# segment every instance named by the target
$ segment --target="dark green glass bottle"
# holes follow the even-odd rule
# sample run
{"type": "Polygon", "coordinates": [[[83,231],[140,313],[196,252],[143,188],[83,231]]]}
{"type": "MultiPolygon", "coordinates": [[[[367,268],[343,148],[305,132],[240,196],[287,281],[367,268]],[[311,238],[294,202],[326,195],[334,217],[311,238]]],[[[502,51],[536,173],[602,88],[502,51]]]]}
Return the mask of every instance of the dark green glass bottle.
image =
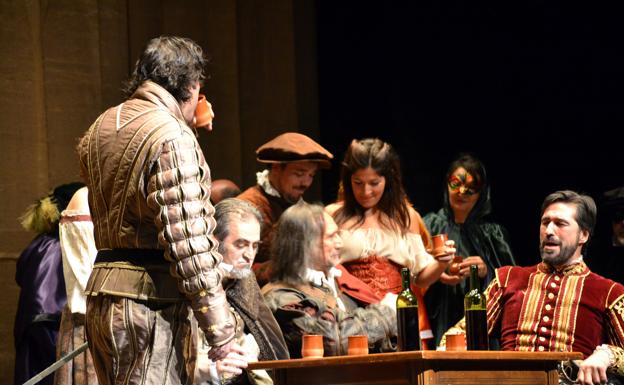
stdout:
{"type": "Polygon", "coordinates": [[[466,330],[467,350],[489,350],[487,327],[486,298],[480,287],[480,283],[478,275],[478,269],[476,265],[470,265],[470,290],[465,296],[464,302],[465,310],[466,330]]]}
{"type": "Polygon", "coordinates": [[[396,301],[397,315],[398,343],[398,351],[405,351],[420,350],[420,337],[418,315],[418,302],[416,297],[410,288],[410,272],[408,268],[401,269],[402,283],[402,291],[398,296],[396,301]]]}

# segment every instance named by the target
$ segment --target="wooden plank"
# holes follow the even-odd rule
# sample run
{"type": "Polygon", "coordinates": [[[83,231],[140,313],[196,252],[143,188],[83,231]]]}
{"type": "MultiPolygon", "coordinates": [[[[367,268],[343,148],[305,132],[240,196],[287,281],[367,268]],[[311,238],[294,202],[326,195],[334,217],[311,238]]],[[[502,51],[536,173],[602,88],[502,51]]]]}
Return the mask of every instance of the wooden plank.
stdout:
{"type": "Polygon", "coordinates": [[[582,354],[575,352],[527,352],[505,351],[475,351],[453,352],[431,351],[416,351],[414,352],[403,352],[374,354],[359,356],[344,356],[326,357],[315,359],[297,359],[273,361],[262,361],[249,364],[249,369],[253,370],[258,369],[288,368],[303,367],[320,367],[355,364],[414,360],[419,359],[432,360],[473,362],[484,361],[557,361],[573,359],[582,359],[582,354]]]}
{"type": "Polygon", "coordinates": [[[339,384],[346,385],[364,384],[473,385],[477,383],[481,385],[493,385],[502,383],[516,385],[557,385],[556,365],[560,360],[577,359],[583,356],[579,353],[537,352],[502,352],[498,351],[468,352],[449,352],[417,351],[353,356],[340,356],[315,359],[298,359],[250,363],[249,369],[265,369],[273,371],[276,385],[297,384],[305,383],[311,385],[339,384]]]}

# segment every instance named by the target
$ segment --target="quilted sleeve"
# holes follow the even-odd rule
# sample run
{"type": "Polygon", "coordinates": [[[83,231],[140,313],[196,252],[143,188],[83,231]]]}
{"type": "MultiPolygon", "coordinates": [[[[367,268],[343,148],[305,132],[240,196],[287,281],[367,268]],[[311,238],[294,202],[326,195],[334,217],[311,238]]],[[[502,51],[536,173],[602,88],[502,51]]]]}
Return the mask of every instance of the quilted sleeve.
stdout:
{"type": "Polygon", "coordinates": [[[189,299],[196,318],[208,341],[211,346],[220,346],[230,341],[234,336],[236,321],[226,300],[226,296],[221,284],[222,272],[217,268],[222,258],[217,251],[217,242],[212,235],[216,223],[213,217],[214,209],[210,203],[210,172],[196,139],[189,131],[182,130],[180,135],[173,139],[163,142],[151,166],[147,185],[148,205],[158,211],[155,221],[159,234],[159,242],[165,250],[165,258],[171,262],[171,273],[178,281],[179,290],[189,299]]]}

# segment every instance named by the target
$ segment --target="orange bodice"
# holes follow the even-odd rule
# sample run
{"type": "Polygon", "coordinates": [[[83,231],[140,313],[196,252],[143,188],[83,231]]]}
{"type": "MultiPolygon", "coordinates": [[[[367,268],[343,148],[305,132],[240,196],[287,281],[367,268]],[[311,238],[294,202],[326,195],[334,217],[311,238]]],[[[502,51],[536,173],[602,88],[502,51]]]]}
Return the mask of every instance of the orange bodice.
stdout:
{"type": "Polygon", "coordinates": [[[343,264],[346,269],[353,275],[368,285],[378,296],[382,298],[389,292],[397,294],[401,291],[402,285],[400,272],[401,266],[385,258],[374,255],[372,256],[348,262],[343,264]]]}
{"type": "MultiPolygon", "coordinates": [[[[386,258],[374,255],[369,257],[363,258],[342,264],[350,273],[368,285],[378,296],[383,298],[388,293],[399,294],[402,289],[402,281],[400,271],[402,267],[398,264],[391,261],[386,258]]],[[[431,329],[427,314],[423,297],[423,291],[419,288],[412,285],[412,290],[416,296],[419,304],[419,327],[423,344],[423,350],[427,349],[426,339],[432,337],[431,329]]]]}

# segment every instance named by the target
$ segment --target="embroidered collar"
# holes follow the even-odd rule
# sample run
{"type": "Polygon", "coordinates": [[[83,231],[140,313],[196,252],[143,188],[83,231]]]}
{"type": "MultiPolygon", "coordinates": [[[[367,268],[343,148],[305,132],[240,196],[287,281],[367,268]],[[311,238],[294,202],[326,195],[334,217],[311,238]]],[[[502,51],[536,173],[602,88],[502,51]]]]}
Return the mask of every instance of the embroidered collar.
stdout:
{"type": "Polygon", "coordinates": [[[276,197],[281,198],[280,194],[271,184],[269,180],[269,169],[264,170],[256,173],[257,183],[264,191],[268,195],[276,197]]]}
{"type": "Polygon", "coordinates": [[[585,273],[588,271],[588,267],[584,262],[582,256],[576,260],[574,260],[559,269],[556,269],[549,264],[542,262],[538,265],[540,271],[546,274],[558,273],[566,276],[569,275],[580,275],[585,273]]]}

